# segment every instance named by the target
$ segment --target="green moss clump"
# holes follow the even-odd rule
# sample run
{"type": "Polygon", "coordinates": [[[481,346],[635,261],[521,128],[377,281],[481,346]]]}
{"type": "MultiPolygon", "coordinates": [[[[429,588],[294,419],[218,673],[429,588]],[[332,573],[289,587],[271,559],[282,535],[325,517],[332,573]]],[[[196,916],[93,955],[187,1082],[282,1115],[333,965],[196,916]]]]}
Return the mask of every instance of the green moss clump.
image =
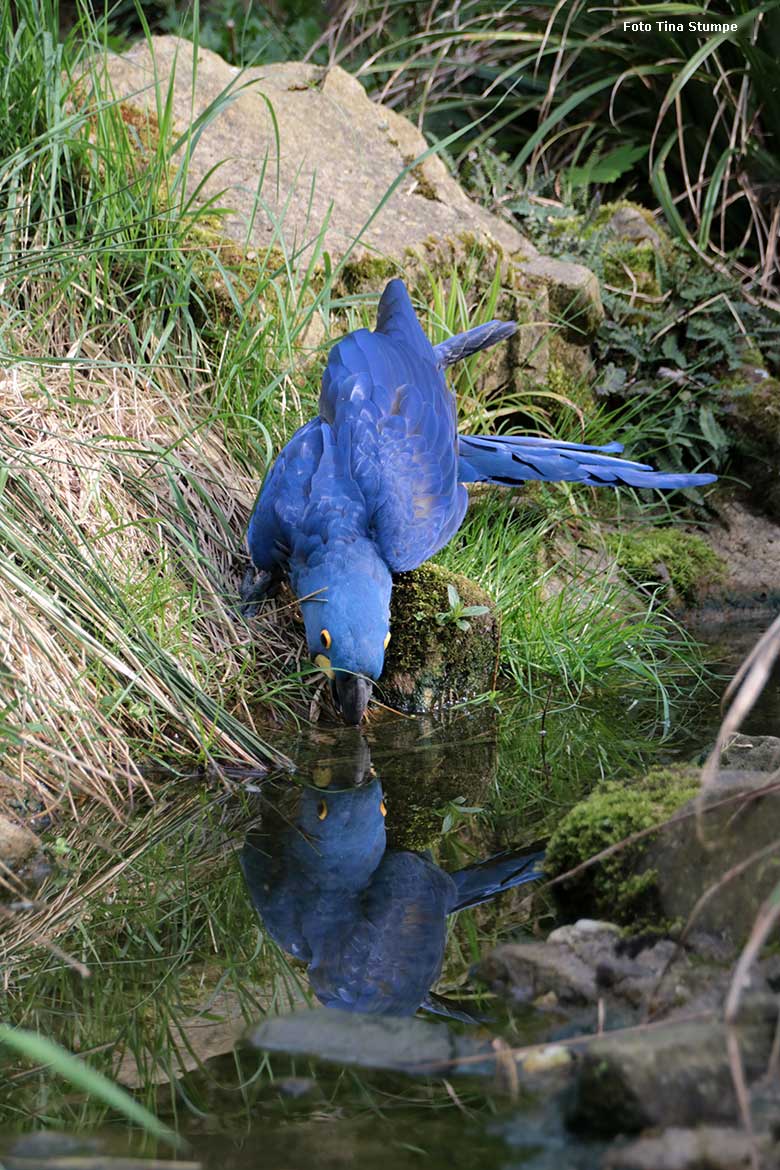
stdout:
{"type": "Polygon", "coordinates": [[[404,711],[425,712],[484,693],[492,688],[498,661],[499,631],[490,598],[475,583],[438,565],[426,564],[413,571],[399,575],[394,584],[391,609],[391,638],[378,690],[382,701],[404,711]],[[454,585],[464,606],[486,606],[489,612],[467,618],[468,629],[461,629],[455,621],[438,619],[450,611],[447,585],[454,585]]]}
{"type": "Polygon", "coordinates": [[[699,598],[703,587],[719,581],[723,578],[725,568],[722,561],[700,536],[677,527],[664,528],[641,528],[624,535],[611,537],[610,543],[619,565],[627,574],[636,579],[656,581],[687,604],[694,604],[699,598]]]}
{"type": "Polygon", "coordinates": [[[375,291],[380,288],[388,281],[403,274],[403,267],[396,262],[381,256],[363,253],[348,260],[336,285],[336,292],[340,295],[355,295],[368,290],[375,291]]]}
{"type": "Polygon", "coordinates": [[[616,239],[608,243],[603,259],[603,275],[605,284],[630,296],[638,294],[643,297],[660,297],[662,292],[660,270],[657,251],[649,240],[633,241],[616,239]]]}
{"type": "MultiPolygon", "coordinates": [[[[545,867],[551,878],[560,875],[628,837],[662,823],[697,793],[699,785],[699,770],[689,765],[651,769],[644,778],[630,782],[606,782],[569,812],[553,835],[548,847],[545,867]]],[[[555,888],[556,900],[565,917],[573,920],[580,917],[602,918],[640,930],[662,926],[655,870],[642,868],[643,857],[653,834],[591,866],[555,888]]]]}

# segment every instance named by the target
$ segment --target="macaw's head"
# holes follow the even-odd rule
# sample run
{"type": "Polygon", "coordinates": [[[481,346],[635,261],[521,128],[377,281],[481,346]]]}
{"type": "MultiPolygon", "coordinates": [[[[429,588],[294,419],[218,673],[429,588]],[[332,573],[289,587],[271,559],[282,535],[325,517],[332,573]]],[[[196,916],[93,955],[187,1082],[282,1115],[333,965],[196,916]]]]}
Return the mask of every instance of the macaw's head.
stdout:
{"type": "Polygon", "coordinates": [[[389,618],[391,579],[389,570],[377,559],[370,567],[370,572],[339,568],[323,563],[299,575],[293,584],[301,602],[309,652],[313,660],[329,677],[335,703],[346,723],[357,725],[361,721],[369,702],[373,683],[382,672],[385,650],[390,639],[389,618]]]}

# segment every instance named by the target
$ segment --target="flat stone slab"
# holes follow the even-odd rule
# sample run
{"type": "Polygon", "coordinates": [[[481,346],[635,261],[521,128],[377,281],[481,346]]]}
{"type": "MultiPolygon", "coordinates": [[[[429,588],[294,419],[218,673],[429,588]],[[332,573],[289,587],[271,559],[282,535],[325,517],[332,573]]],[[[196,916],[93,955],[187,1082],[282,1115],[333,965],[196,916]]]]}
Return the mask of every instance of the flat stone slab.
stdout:
{"type": "Polygon", "coordinates": [[[334,1063],[369,1068],[393,1070],[423,1076],[451,1075],[456,1072],[475,1074],[495,1071],[495,1051],[487,1040],[478,1036],[457,1034],[444,1022],[431,1022],[413,1017],[395,1017],[354,1014],[326,1008],[318,1008],[267,1019],[249,1032],[245,1042],[255,1049],[315,1057],[334,1063]]]}
{"type": "Polygon", "coordinates": [[[122,55],[108,55],[108,78],[117,98],[155,116],[158,97],[162,102],[173,77],[173,115],[179,133],[203,116],[189,166],[187,186],[201,201],[215,196],[217,205],[230,208],[221,230],[239,244],[261,248],[280,247],[279,224],[287,247],[299,249],[307,260],[319,246],[336,259],[342,258],[363,228],[358,253],[401,259],[408,248],[423,247],[430,241],[470,236],[499,245],[507,253],[536,257],[536,249],[511,226],[471,201],[437,155],[431,155],[405,175],[403,170],[429,148],[425,139],[412,123],[389,108],[373,103],[359,82],[343,69],[290,62],[239,70],[208,49],[198,49],[196,82],[193,88],[193,45],[184,39],[164,35],[138,44],[122,55]],[[374,214],[394,184],[395,188],[379,212],[374,214]],[[206,112],[218,105],[213,118],[206,112]]]}

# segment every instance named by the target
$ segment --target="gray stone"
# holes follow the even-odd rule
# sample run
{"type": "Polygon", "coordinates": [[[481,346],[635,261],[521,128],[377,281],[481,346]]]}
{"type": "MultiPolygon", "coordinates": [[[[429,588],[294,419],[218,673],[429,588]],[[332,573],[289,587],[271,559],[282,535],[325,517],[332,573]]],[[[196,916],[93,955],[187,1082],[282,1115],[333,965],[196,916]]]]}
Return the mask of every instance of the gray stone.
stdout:
{"type": "MultiPolygon", "coordinates": [[[[660,1134],[642,1137],[625,1145],[611,1148],[602,1161],[603,1170],[747,1170],[751,1165],[751,1137],[742,1130],[723,1126],[701,1125],[694,1128],[670,1127],[660,1134]]],[[[777,1165],[777,1161],[767,1160],[774,1155],[780,1161],[780,1151],[768,1135],[760,1135],[755,1142],[764,1166],[777,1165]]]]}
{"type": "MultiPolygon", "coordinates": [[[[718,886],[696,917],[696,926],[737,946],[742,945],[748,936],[760,906],[780,880],[780,792],[762,792],[772,779],[765,771],[721,770],[707,797],[708,812],[701,818],[702,840],[696,816],[692,815],[668,825],[652,840],[643,857],[641,869],[655,872],[657,892],[661,914],[670,919],[685,922],[704,893],[718,886]],[[778,847],[729,880],[722,880],[729,872],[763,849],[774,845],[778,847]],[[715,809],[710,805],[732,798],[715,809]]],[[[761,749],[762,763],[771,758],[774,748],[771,741],[761,749]]],[[[681,809],[678,815],[695,811],[696,802],[692,801],[681,809]]]]}
{"type": "Polygon", "coordinates": [[[425,1076],[462,1071],[472,1073],[493,1071],[495,1067],[495,1049],[487,1040],[468,1035],[457,1035],[445,1022],[431,1022],[416,1018],[400,1018],[355,1014],[324,1008],[320,1008],[267,1019],[249,1032],[246,1041],[250,1046],[261,1050],[316,1057],[333,1063],[370,1068],[396,1070],[425,1076]]]}
{"type": "MultiPolygon", "coordinates": [[[[701,1121],[730,1123],[737,1120],[738,1112],[728,1055],[726,1028],[719,1015],[704,1019],[674,1020],[635,1030],[604,1034],[590,1041],[584,1049],[569,1119],[575,1128],[602,1135],[633,1133],[649,1127],[693,1126],[701,1121]]],[[[757,997],[746,1004],[736,1029],[746,1074],[750,1078],[765,1072],[777,1019],[777,1003],[773,997],[757,997]]]]}
{"type": "Polygon", "coordinates": [[[429,149],[425,139],[412,123],[392,110],[372,102],[359,82],[340,67],[327,68],[305,63],[279,63],[239,71],[202,46],[198,52],[196,85],[193,93],[193,45],[170,35],[139,43],[120,56],[108,56],[108,77],[119,100],[154,115],[158,93],[164,95],[173,77],[173,113],[179,133],[195,119],[207,115],[188,166],[188,190],[231,209],[223,228],[235,242],[263,249],[281,246],[274,220],[281,221],[287,248],[300,248],[305,262],[313,255],[320,226],[327,224],[320,246],[335,260],[342,258],[365,226],[356,254],[401,260],[408,248],[424,248],[444,238],[455,241],[464,236],[498,245],[508,255],[519,252],[532,257],[536,250],[512,226],[471,202],[437,155],[431,155],[402,178],[378,215],[372,215],[409,163],[429,149]],[[265,168],[261,201],[256,206],[256,195],[265,168]],[[206,113],[214,103],[221,107],[213,118],[206,113]]]}
{"type": "Polygon", "coordinates": [[[748,771],[771,773],[780,770],[780,738],[773,736],[749,736],[737,733],[731,740],[723,752],[721,758],[721,767],[728,769],[744,769],[748,771]]]}
{"type": "Polygon", "coordinates": [[[691,966],[688,956],[667,939],[660,939],[636,949],[624,943],[617,928],[611,924],[583,920],[575,925],[557,928],[545,943],[502,944],[489,954],[477,968],[477,975],[489,984],[494,991],[515,1002],[543,1002],[552,995],[563,1006],[594,1004],[603,999],[611,1015],[642,1007],[652,998],[654,1009],[675,1007],[702,993],[702,986],[710,986],[710,973],[691,966]],[[671,975],[662,982],[660,978],[668,969],[671,975]]]}
{"type": "Polygon", "coordinates": [[[494,949],[476,968],[476,976],[489,985],[492,991],[516,1003],[528,1003],[553,993],[559,1003],[566,1005],[571,1004],[595,1003],[598,997],[598,990],[594,968],[563,943],[523,943],[502,945],[494,949]]]}
{"type": "Polygon", "coordinates": [[[543,256],[535,256],[523,262],[522,271],[527,278],[543,283],[547,287],[551,317],[554,323],[560,326],[565,340],[581,345],[588,343],[595,337],[605,317],[598,280],[592,271],[581,265],[571,262],[543,256]]]}
{"type": "Polygon", "coordinates": [[[608,221],[606,227],[616,236],[620,239],[635,243],[646,241],[652,244],[654,248],[660,248],[663,243],[660,234],[649,224],[647,219],[639,209],[628,205],[624,205],[618,208],[608,221]]]}
{"type": "MultiPolygon", "coordinates": [[[[707,588],[704,603],[715,607],[715,619],[723,621],[723,604],[734,606],[734,615],[739,620],[750,616],[753,611],[757,617],[767,616],[768,608],[780,602],[780,526],[775,519],[760,514],[735,498],[726,498],[720,489],[715,501],[719,520],[707,531],[707,543],[725,566],[725,575],[722,581],[713,583],[707,588]]],[[[698,616],[706,622],[708,613],[705,608],[698,616]]],[[[724,614],[728,621],[729,610],[724,614]]]]}

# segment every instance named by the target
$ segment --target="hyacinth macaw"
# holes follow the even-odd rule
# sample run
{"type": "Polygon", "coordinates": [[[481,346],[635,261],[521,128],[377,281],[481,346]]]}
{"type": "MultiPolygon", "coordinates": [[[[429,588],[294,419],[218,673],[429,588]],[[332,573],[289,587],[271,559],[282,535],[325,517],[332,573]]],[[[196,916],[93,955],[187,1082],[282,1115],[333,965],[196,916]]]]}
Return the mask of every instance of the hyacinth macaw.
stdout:
{"type": "Polygon", "coordinates": [[[379,303],[376,330],[356,329],[332,347],[322,382],[318,416],[301,427],[281,451],[265,480],[248,527],[247,540],[253,566],[242,585],[242,598],[248,605],[266,593],[273,582],[286,574],[301,606],[310,657],[331,679],[334,700],[347,723],[359,724],[369,701],[373,682],[380,677],[390,633],[390,599],[393,575],[419,566],[449,542],[462,523],[469,502],[465,483],[481,482],[517,486],[528,480],[581,482],[596,485],[670,489],[711,483],[717,477],[707,474],[668,474],[614,456],[623,449],[618,442],[599,447],[526,436],[466,436],[457,434],[456,401],[445,380],[444,368],[514,334],[516,325],[494,320],[433,346],[422,330],[403,282],[395,278],[386,287],[379,303]]]}
{"type": "Polygon", "coordinates": [[[270,937],[289,954],[306,962],[312,990],[323,1005],[346,1011],[401,1016],[414,1014],[421,1006],[436,1013],[465,1018],[430,990],[440,975],[445,949],[447,916],[489,900],[503,891],[541,877],[542,853],[508,851],[450,874],[423,853],[386,849],[384,798],[378,778],[360,786],[334,791],[308,787],[302,789],[297,813],[280,824],[269,817],[259,830],[250,831],[241,853],[241,862],[250,896],[270,937]]]}

